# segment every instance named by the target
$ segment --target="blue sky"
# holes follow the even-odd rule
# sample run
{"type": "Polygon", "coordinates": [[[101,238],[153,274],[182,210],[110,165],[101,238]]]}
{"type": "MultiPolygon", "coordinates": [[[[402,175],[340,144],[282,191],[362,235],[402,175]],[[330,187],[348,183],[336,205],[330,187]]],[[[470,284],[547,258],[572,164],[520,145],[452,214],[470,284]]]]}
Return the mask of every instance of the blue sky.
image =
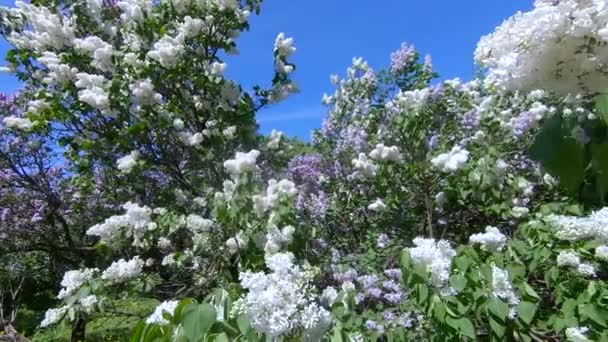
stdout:
{"type": "MultiPolygon", "coordinates": [[[[227,76],[240,82],[248,88],[255,84],[268,85],[272,76],[272,50],[274,39],[280,31],[295,38],[297,51],[293,58],[298,68],[294,76],[302,91],[283,102],[257,113],[263,134],[277,128],[289,135],[309,139],[311,130],[319,127],[326,110],[320,103],[321,94],[334,92],[328,78],[332,74],[343,74],[355,56],[365,58],[374,69],[386,67],[390,60],[390,53],[399,48],[403,41],[414,44],[420,53],[432,55],[434,68],[440,73],[442,79],[457,77],[467,80],[471,78],[474,71],[473,54],[477,41],[481,36],[490,32],[505,19],[519,10],[526,11],[532,7],[533,0],[467,0],[463,1],[365,0],[265,0],[260,15],[251,17],[251,30],[243,34],[238,42],[240,55],[228,59],[227,76]]],[[[16,80],[4,74],[0,74],[0,91],[9,92],[15,91],[19,85],[16,80]]],[[[4,55],[7,49],[6,43],[0,41],[0,55],[4,55]]],[[[1,5],[12,5],[14,1],[0,0],[1,5]]]]}

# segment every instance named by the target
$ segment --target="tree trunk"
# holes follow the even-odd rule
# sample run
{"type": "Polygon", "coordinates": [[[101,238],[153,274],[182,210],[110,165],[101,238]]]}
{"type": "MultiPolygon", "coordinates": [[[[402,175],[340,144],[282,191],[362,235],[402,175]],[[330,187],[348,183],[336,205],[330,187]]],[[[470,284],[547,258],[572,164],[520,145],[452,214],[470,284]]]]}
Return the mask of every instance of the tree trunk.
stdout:
{"type": "Polygon", "coordinates": [[[7,323],[4,327],[4,335],[0,336],[0,340],[5,340],[11,342],[29,342],[29,340],[15,330],[11,323],[7,323]]]}
{"type": "Polygon", "coordinates": [[[86,321],[84,318],[80,317],[75,320],[75,321],[72,328],[71,341],[72,342],[84,342],[85,340],[86,326],[86,321]]]}

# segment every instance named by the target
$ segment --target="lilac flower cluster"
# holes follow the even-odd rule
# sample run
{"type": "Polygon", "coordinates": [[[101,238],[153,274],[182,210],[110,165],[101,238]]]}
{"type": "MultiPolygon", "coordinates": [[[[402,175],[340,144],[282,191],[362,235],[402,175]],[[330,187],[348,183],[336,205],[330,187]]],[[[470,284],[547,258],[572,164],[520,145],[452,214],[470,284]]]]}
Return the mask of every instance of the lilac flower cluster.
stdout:
{"type": "Polygon", "coordinates": [[[476,110],[472,110],[467,112],[462,116],[460,123],[460,126],[465,130],[466,130],[470,131],[475,130],[479,127],[480,121],[480,114],[476,110]]]}
{"type": "Polygon", "coordinates": [[[296,210],[307,213],[314,219],[322,219],[326,214],[328,207],[328,200],[326,195],[322,188],[322,181],[331,176],[331,169],[328,167],[320,154],[305,154],[294,157],[288,164],[288,174],[290,178],[296,185],[298,189],[298,197],[296,201],[296,210]]]}
{"type": "Polygon", "coordinates": [[[405,42],[403,42],[401,48],[391,54],[391,71],[395,73],[401,72],[408,68],[416,59],[416,53],[414,45],[409,45],[405,42]]]}

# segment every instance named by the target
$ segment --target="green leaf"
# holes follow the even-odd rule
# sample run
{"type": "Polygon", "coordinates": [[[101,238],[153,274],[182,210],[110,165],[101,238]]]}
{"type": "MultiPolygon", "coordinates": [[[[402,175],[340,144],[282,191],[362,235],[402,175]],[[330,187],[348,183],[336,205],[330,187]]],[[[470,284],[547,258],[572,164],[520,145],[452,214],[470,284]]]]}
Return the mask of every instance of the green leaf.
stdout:
{"type": "Polygon", "coordinates": [[[416,291],[418,303],[421,304],[423,304],[426,300],[428,297],[429,291],[427,286],[423,284],[418,284],[416,287],[417,291],[416,291]]]}
{"type": "Polygon", "coordinates": [[[502,323],[505,323],[508,313],[508,305],[502,301],[496,298],[490,298],[486,303],[486,305],[490,313],[502,323]]]}
{"type": "Polygon", "coordinates": [[[449,281],[451,286],[455,289],[460,292],[462,290],[466,287],[467,282],[466,278],[461,275],[454,275],[452,276],[451,276],[449,281]]]}
{"type": "Polygon", "coordinates": [[[604,142],[600,144],[592,144],[591,148],[592,158],[592,163],[594,172],[595,170],[598,189],[598,193],[600,198],[604,199],[604,196],[608,190],[608,142],[604,142]]]}
{"type": "Polygon", "coordinates": [[[144,330],[146,325],[144,321],[140,321],[136,326],[132,335],[130,339],[130,342],[138,342],[142,341],[143,335],[144,330]]]}
{"type": "Polygon", "coordinates": [[[582,304],[578,306],[578,311],[580,315],[593,321],[601,326],[606,327],[606,320],[608,317],[608,312],[602,309],[597,307],[593,304],[582,304]]]}
{"type": "Polygon", "coordinates": [[[605,123],[608,124],[608,95],[597,95],[595,99],[595,107],[596,111],[600,114],[605,123]]]}
{"type": "Polygon", "coordinates": [[[245,336],[250,329],[250,323],[247,317],[241,315],[237,317],[237,325],[240,331],[245,336]]]}
{"type": "Polygon", "coordinates": [[[562,120],[559,115],[555,115],[546,121],[541,130],[535,138],[535,140],[530,150],[530,154],[533,159],[540,162],[547,171],[552,175],[559,178],[561,184],[573,193],[577,193],[583,181],[585,168],[582,148],[575,139],[571,137],[562,129],[562,120]]]}
{"type": "Polygon", "coordinates": [[[472,339],[476,338],[475,328],[471,321],[467,318],[455,319],[447,315],[445,320],[448,325],[458,331],[460,335],[468,337],[472,339]]]}
{"type": "Polygon", "coordinates": [[[517,313],[519,318],[524,322],[529,325],[532,321],[536,312],[537,308],[537,304],[523,301],[516,307],[516,311],[517,313]]]}
{"type": "Polygon", "coordinates": [[[499,339],[503,337],[505,333],[506,329],[506,327],[504,323],[503,322],[499,322],[495,319],[493,317],[489,317],[490,328],[491,328],[494,333],[499,339]]]}
{"type": "Polygon", "coordinates": [[[196,304],[188,304],[184,309],[182,315],[182,323],[185,334],[191,342],[202,340],[204,336],[212,325],[216,322],[216,313],[215,308],[211,305],[206,303],[202,304],[196,304]]]}
{"type": "Polygon", "coordinates": [[[523,284],[524,291],[527,295],[536,299],[540,299],[540,298],[536,292],[531,286],[526,283],[523,284]]]}

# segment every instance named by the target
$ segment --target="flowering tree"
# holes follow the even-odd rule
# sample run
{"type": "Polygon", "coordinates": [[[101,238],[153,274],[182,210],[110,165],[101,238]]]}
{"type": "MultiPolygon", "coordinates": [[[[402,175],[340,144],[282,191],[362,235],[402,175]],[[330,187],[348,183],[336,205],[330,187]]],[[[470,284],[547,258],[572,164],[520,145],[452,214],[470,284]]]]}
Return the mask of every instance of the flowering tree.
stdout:
{"type": "MultiPolygon", "coordinates": [[[[291,340],[319,341],[408,340],[608,340],[608,268],[604,170],[606,107],[603,91],[607,9],[602,1],[536,1],[533,11],[517,14],[481,40],[475,55],[485,77],[466,82],[455,79],[436,83],[430,55],[422,59],[412,45],[404,44],[392,55],[388,69],[376,72],[361,58],[355,58],[345,77],[331,76],[336,92],[322,97],[329,114],[309,147],[274,131],[267,137],[256,137],[255,111],[298,90],[289,77],[296,67],[287,60],[296,51],[291,38],[279,33],[274,46],[274,76],[270,89],[256,87],[251,95],[223,76],[227,55],[236,53],[236,37],[247,28],[247,16],[260,10],[260,1],[122,1],[112,3],[93,1],[17,3],[16,9],[3,9],[1,32],[13,46],[5,68],[26,83],[21,97],[3,101],[0,160],[3,180],[0,195],[3,214],[0,237],[11,243],[0,247],[17,252],[43,251],[69,269],[59,281],[58,305],[46,311],[41,327],[72,321],[74,340],[85,338],[85,324],[123,309],[125,299],[160,301],[133,329],[132,341],[291,340]]],[[[6,265],[16,265],[20,259],[10,256],[6,265]]]]}

